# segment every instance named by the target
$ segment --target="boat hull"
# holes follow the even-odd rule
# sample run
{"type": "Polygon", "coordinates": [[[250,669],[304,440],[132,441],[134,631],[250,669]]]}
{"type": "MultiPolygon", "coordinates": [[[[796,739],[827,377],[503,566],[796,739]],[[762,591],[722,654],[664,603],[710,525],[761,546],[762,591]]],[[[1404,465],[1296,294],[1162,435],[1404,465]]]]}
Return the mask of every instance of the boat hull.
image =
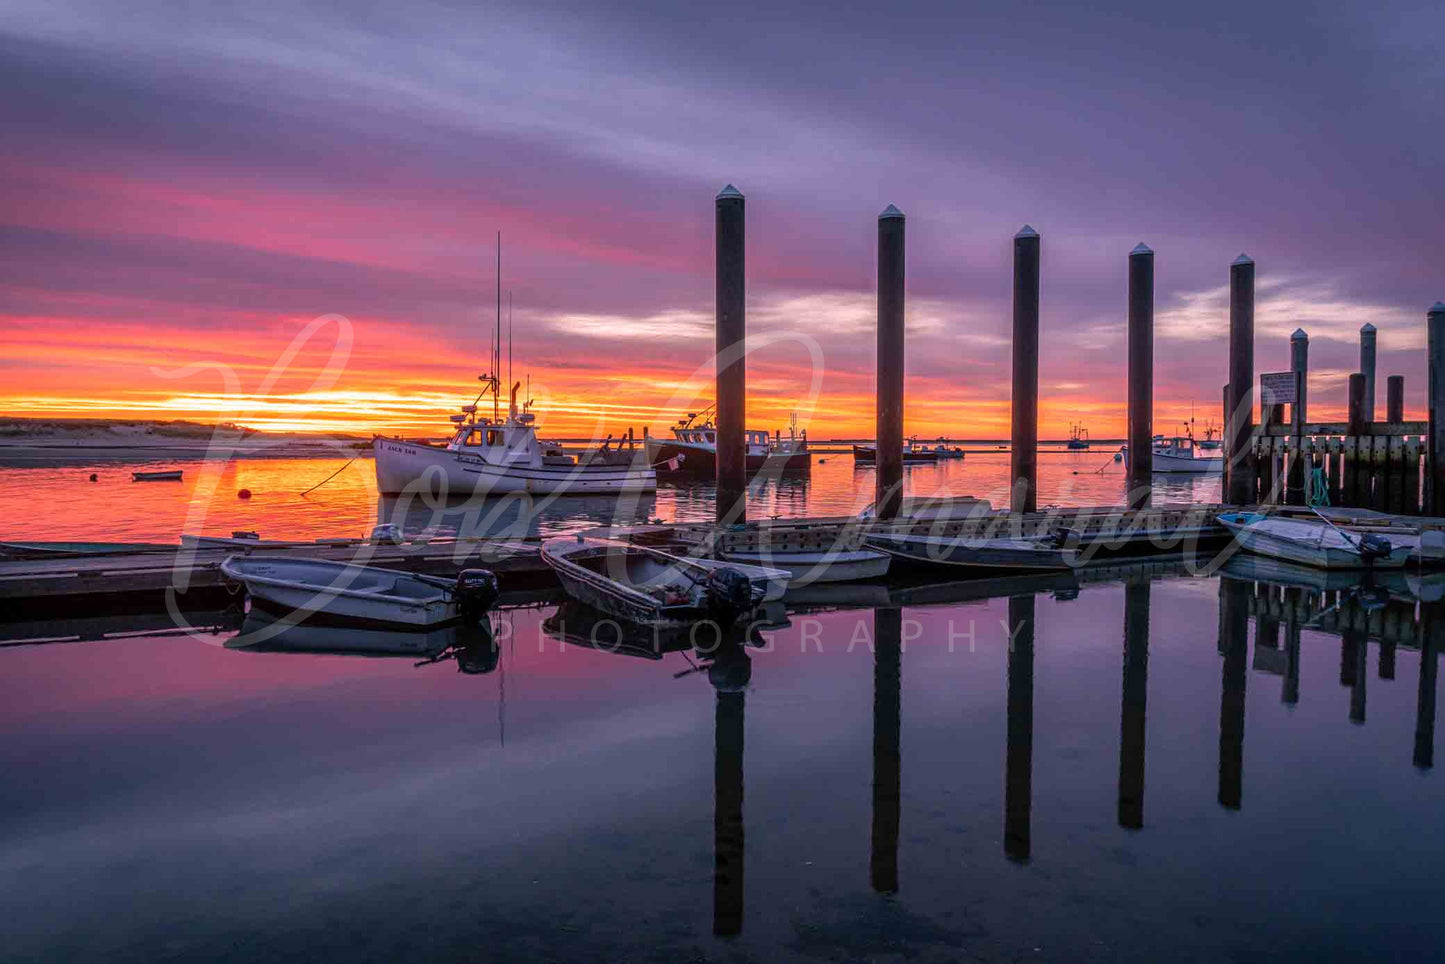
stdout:
{"type": "Polygon", "coordinates": [[[656,491],[656,473],[642,464],[546,466],[498,465],[486,462],[479,457],[434,446],[377,436],[373,442],[378,492],[391,496],[416,489],[450,497],[499,496],[520,493],[539,495],[565,494],[570,495],[640,494],[656,491]]]}
{"type": "Polygon", "coordinates": [[[1338,535],[1321,523],[1317,527],[1304,523],[1275,519],[1253,522],[1243,522],[1225,515],[1218,517],[1218,523],[1233,533],[1240,546],[1248,552],[1299,565],[1328,570],[1390,569],[1403,567],[1417,546],[1410,543],[1393,545],[1388,555],[1367,561],[1342,535],[1338,535]]]}
{"type": "MultiPolygon", "coordinates": [[[[905,451],[902,454],[902,462],[906,464],[931,463],[938,461],[938,456],[935,452],[905,451]]],[[[853,454],[855,463],[864,464],[876,464],[876,448],[869,446],[853,445],[853,454]]]]}
{"type": "Polygon", "coordinates": [[[457,596],[444,579],[393,570],[308,559],[231,557],[222,562],[221,571],[227,579],[244,584],[252,602],[278,613],[322,614],[328,618],[350,622],[414,628],[437,626],[459,618],[460,613],[457,596]]]}
{"type": "Polygon", "coordinates": [[[763,566],[787,571],[791,579],[807,584],[849,582],[880,578],[888,572],[892,557],[884,551],[865,549],[839,552],[817,551],[784,551],[728,552],[723,554],[723,560],[753,566],[763,566]]]}
{"type": "MultiPolygon", "coordinates": [[[[649,438],[647,450],[649,460],[660,477],[714,477],[716,473],[716,458],[714,450],[701,446],[649,438]],[[667,463],[674,458],[679,459],[677,469],[670,468],[667,463]]],[[[786,454],[772,453],[766,455],[748,454],[746,458],[746,471],[750,474],[799,474],[811,472],[811,453],[805,450],[786,454]]]]}
{"type": "Polygon", "coordinates": [[[885,533],[870,534],[866,540],[868,545],[908,562],[932,565],[994,569],[1061,570],[1071,569],[1066,549],[1036,543],[1029,540],[1000,538],[981,539],[936,537],[906,533],[885,533]]]}
{"type": "Polygon", "coordinates": [[[1223,474],[1223,457],[1212,457],[1198,458],[1163,454],[1155,451],[1152,455],[1152,472],[1157,473],[1182,474],[1223,474]]]}

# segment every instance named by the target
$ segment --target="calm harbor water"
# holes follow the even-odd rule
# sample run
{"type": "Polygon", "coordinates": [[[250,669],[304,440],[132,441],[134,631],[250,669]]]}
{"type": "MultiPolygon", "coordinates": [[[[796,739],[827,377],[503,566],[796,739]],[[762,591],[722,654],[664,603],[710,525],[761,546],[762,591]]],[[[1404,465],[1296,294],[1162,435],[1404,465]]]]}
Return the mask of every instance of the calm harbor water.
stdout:
{"type": "MultiPolygon", "coordinates": [[[[289,653],[226,648],[232,633],[0,648],[4,826],[0,828],[0,884],[7,960],[417,959],[466,960],[1422,960],[1439,949],[1436,884],[1445,841],[1434,828],[1445,800],[1433,763],[1435,657],[1316,621],[1299,631],[1249,619],[1249,608],[1302,593],[1232,579],[1179,577],[1055,590],[1035,578],[995,588],[1014,595],[971,600],[969,589],[933,587],[935,604],[813,612],[803,607],[701,673],[696,655],[670,651],[653,660],[566,643],[553,605],[496,613],[500,659],[458,672],[456,663],[315,654],[332,630],[301,639],[289,653]]],[[[1402,589],[1375,623],[1399,634],[1417,609],[1402,589]]]]}
{"type": "MultiPolygon", "coordinates": [[[[1156,961],[1420,959],[1438,949],[1435,884],[1445,845],[1434,829],[1445,795],[1433,768],[1438,649],[1421,627],[1444,624],[1437,602],[1418,602],[1404,576],[1364,589],[1296,573],[1270,583],[1241,556],[1216,577],[1191,577],[1162,566],[1097,580],[1052,575],[977,582],[848,587],[785,601],[745,643],[702,654],[678,639],[613,647],[590,640],[585,613],[548,595],[492,615],[494,639],[450,631],[431,638],[306,626],[264,646],[249,645],[239,611],[199,637],[155,634],[163,618],[115,616],[110,639],[56,644],[21,643],[0,623],[1,888],[7,960],[709,960],[728,961],[959,960],[1156,961]]],[[[179,532],[254,529],[269,537],[362,533],[382,514],[364,460],[306,500],[296,496],[344,462],[261,460],[187,468],[182,485],[129,484],[131,467],[0,470],[7,539],[174,539],[179,532]]],[[[754,516],[849,513],[871,500],[872,476],[841,456],[817,466],[811,480],[769,483],[754,494],[754,516]]],[[[1043,502],[1109,505],[1123,496],[1122,471],[1097,453],[1043,457],[1043,502]]],[[[1002,498],[1007,454],[907,470],[911,489],[1002,498]]],[[[709,488],[666,486],[636,517],[708,518],[709,488]]],[[[605,519],[610,504],[575,501],[545,514],[538,530],[560,531],[605,519]]],[[[1200,479],[1164,492],[1169,500],[1216,500],[1217,482],[1200,479]]]]}
{"type": "MultiPolygon", "coordinates": [[[[0,469],[0,512],[5,540],[134,540],[174,542],[181,532],[229,535],[232,530],[255,531],[268,540],[363,534],[379,521],[392,521],[395,502],[378,500],[372,461],[359,458],[323,486],[305,497],[300,494],[347,464],[345,459],[248,459],[226,463],[168,462],[162,467],[183,469],[182,483],[132,483],[134,464],[0,469]],[[236,498],[242,488],[253,492],[248,501],[236,498]]],[[[811,477],[769,480],[754,485],[748,512],[754,518],[853,514],[873,500],[874,470],[855,467],[850,454],[815,457],[811,477]]],[[[619,501],[563,497],[544,501],[526,529],[535,535],[590,527],[599,521],[704,520],[713,518],[713,485],[701,483],[678,485],[664,482],[656,495],[619,501]]],[[[1124,471],[1107,451],[1045,451],[1040,456],[1040,505],[1120,505],[1125,493],[1124,471]]],[[[1005,508],[1009,499],[1009,455],[1003,451],[972,453],[966,459],[904,468],[907,494],[974,495],[1005,508]]],[[[1155,501],[1219,501],[1218,478],[1158,477],[1155,501]]],[[[406,524],[420,528],[433,521],[456,525],[463,521],[453,512],[431,521],[428,507],[416,503],[406,515],[406,524]]],[[[498,514],[497,527],[517,521],[513,511],[498,514]]]]}

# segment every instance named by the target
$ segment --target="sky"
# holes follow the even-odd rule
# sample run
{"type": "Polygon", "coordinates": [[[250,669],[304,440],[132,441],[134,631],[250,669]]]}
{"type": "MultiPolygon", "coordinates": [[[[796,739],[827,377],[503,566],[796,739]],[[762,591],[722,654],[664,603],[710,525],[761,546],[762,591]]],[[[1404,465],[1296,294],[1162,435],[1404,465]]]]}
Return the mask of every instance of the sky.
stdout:
{"type": "Polygon", "coordinates": [[[711,398],[714,195],[729,182],[746,194],[750,428],[780,428],[794,410],[815,439],[873,434],[876,215],[891,202],[907,213],[907,431],[925,437],[1007,437],[1009,421],[1012,235],[1027,222],[1042,234],[1041,434],[1058,438],[1078,419],[1097,437],[1124,435],[1127,252],[1142,240],[1156,251],[1155,431],[1189,417],[1217,420],[1228,369],[1228,264],[1243,251],[1257,262],[1256,371],[1286,370],[1292,330],[1310,334],[1312,418],[1342,417],[1362,323],[1379,328],[1379,407],[1387,374],[1405,375],[1408,412],[1423,418],[1425,309],[1445,294],[1440,225],[1445,222],[1445,8],[1438,4],[1123,4],[805,3],[179,4],[8,0],[0,9],[0,367],[0,415],[227,419],[258,427],[438,435],[487,369],[496,313],[496,237],[501,232],[503,307],[510,296],[515,378],[529,378],[543,435],[574,437],[665,425],[711,398]]]}

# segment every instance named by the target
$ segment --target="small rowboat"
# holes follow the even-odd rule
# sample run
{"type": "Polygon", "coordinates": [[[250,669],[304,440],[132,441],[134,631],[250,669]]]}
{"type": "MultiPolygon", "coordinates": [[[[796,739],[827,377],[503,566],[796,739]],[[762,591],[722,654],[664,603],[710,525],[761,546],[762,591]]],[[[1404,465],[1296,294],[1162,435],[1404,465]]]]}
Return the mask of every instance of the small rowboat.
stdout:
{"type": "Polygon", "coordinates": [[[784,570],[790,575],[792,582],[819,583],[847,582],[879,578],[887,573],[891,559],[889,553],[867,548],[837,551],[816,549],[804,550],[774,550],[764,547],[742,551],[729,551],[721,554],[725,562],[768,567],[784,570]]]}
{"type": "Polygon", "coordinates": [[[933,565],[1007,569],[1069,570],[1071,553],[1052,538],[1029,539],[995,538],[978,538],[962,535],[952,537],[885,531],[867,535],[868,545],[910,562],[933,565]]]}
{"type": "Polygon", "coordinates": [[[782,570],[677,556],[646,546],[579,535],[548,540],[541,548],[542,559],[554,570],[569,597],[625,621],[662,628],[674,628],[708,620],[727,626],[763,602],[770,595],[781,596],[790,575],[782,570]]]}
{"type": "Polygon", "coordinates": [[[182,480],[182,470],[163,470],[159,471],[147,471],[133,472],[132,477],[133,481],[178,481],[182,480]]]}
{"type": "Polygon", "coordinates": [[[1218,515],[1217,522],[1233,533],[1239,544],[1247,551],[1260,555],[1322,569],[1400,568],[1418,547],[1418,540],[1396,542],[1374,533],[1348,533],[1327,523],[1274,517],[1252,512],[1230,512],[1218,515]]]}
{"type": "Polygon", "coordinates": [[[222,562],[221,571],[228,580],[244,584],[253,601],[286,612],[317,614],[347,621],[410,627],[437,626],[459,618],[476,619],[490,609],[498,594],[496,576],[484,569],[467,569],[452,579],[360,565],[291,557],[232,556],[222,562]]]}

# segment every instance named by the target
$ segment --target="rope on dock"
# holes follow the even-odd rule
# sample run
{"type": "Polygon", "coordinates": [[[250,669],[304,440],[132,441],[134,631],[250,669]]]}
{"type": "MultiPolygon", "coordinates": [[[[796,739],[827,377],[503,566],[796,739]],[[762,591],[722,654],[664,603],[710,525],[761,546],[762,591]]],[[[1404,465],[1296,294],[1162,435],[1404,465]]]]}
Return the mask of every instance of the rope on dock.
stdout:
{"type": "Polygon", "coordinates": [[[1307,489],[1307,504],[1311,507],[1323,506],[1329,507],[1330,503],[1324,471],[1322,467],[1311,468],[1307,489]]]}
{"type": "Polygon", "coordinates": [[[360,456],[358,455],[349,460],[349,461],[321,482],[302,492],[300,496],[305,496],[329,482],[347,468],[360,456]]]}

